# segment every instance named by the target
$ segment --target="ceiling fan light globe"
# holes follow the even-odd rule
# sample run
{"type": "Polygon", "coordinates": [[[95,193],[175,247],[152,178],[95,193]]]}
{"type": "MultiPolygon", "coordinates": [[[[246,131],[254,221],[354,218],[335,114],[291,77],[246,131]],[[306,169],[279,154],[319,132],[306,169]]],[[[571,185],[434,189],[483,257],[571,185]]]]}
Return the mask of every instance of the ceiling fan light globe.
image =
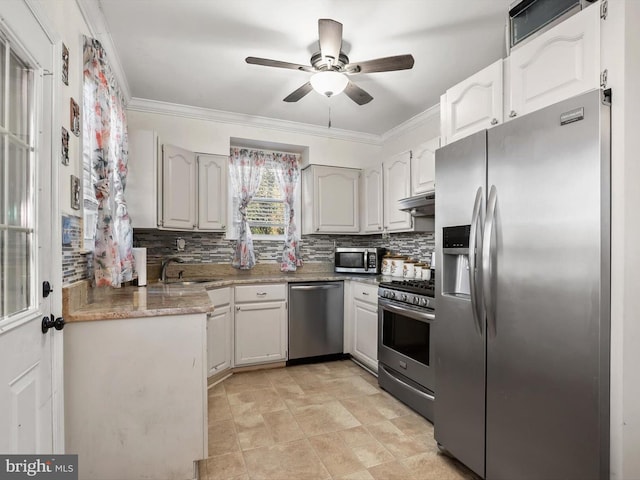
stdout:
{"type": "Polygon", "coordinates": [[[322,95],[329,97],[340,94],[346,87],[348,83],[348,79],[344,74],[334,71],[324,71],[322,72],[318,72],[311,76],[310,82],[314,90],[322,95]]]}

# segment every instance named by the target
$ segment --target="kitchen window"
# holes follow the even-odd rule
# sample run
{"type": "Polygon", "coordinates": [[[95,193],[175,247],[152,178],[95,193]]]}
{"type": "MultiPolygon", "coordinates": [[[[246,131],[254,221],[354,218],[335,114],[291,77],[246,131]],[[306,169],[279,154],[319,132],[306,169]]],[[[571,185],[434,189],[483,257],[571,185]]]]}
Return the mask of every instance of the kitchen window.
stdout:
{"type": "MultiPolygon", "coordinates": [[[[286,221],[287,210],[283,193],[278,182],[274,160],[270,159],[265,162],[262,174],[260,185],[255,195],[247,208],[247,216],[253,240],[273,240],[280,241],[285,239],[286,221]]],[[[240,217],[238,210],[238,198],[234,193],[233,188],[229,188],[229,218],[233,219],[232,228],[228,229],[227,239],[238,239],[240,217]]],[[[294,206],[295,224],[300,225],[300,188],[298,184],[294,206]]]]}

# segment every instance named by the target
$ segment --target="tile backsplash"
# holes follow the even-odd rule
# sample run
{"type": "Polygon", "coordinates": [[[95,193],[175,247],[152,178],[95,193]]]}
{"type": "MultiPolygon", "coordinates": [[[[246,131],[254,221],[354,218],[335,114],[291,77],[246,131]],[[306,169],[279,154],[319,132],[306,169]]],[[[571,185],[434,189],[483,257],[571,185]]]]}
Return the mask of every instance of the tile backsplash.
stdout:
{"type": "MultiPolygon", "coordinates": [[[[202,232],[181,232],[135,229],[134,234],[134,247],[147,247],[147,260],[149,264],[159,264],[164,257],[172,255],[179,256],[189,263],[220,263],[229,264],[232,259],[235,241],[225,239],[224,233],[202,232]],[[185,241],[185,251],[178,252],[176,246],[178,237],[185,241]]],[[[360,236],[338,235],[303,235],[301,245],[301,252],[304,262],[332,262],[334,246],[360,246],[383,247],[400,254],[423,260],[428,258],[435,247],[433,234],[421,233],[398,233],[389,235],[384,239],[382,235],[360,236]]],[[[258,263],[279,263],[283,246],[282,241],[266,241],[254,240],[254,247],[258,263]]]]}
{"type": "Polygon", "coordinates": [[[62,263],[63,285],[67,285],[82,280],[89,279],[91,275],[92,260],[93,256],[91,252],[86,252],[82,250],[82,220],[80,217],[68,216],[67,224],[61,219],[65,233],[65,240],[62,246],[62,263]]]}

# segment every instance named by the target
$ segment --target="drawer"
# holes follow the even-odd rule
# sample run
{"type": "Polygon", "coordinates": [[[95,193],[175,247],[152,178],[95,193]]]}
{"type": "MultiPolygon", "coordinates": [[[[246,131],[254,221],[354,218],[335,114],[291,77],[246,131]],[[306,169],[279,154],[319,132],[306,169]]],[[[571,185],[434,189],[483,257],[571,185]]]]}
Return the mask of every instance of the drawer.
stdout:
{"type": "Polygon", "coordinates": [[[286,300],[286,284],[264,284],[260,285],[235,286],[235,299],[236,303],[249,302],[282,300],[286,300]]]}
{"type": "Polygon", "coordinates": [[[215,308],[220,307],[218,306],[226,305],[231,303],[231,287],[226,287],[210,290],[207,292],[210,299],[215,308]]]}
{"type": "Polygon", "coordinates": [[[368,303],[377,304],[377,295],[378,289],[377,285],[353,282],[353,299],[359,299],[368,303]]]}

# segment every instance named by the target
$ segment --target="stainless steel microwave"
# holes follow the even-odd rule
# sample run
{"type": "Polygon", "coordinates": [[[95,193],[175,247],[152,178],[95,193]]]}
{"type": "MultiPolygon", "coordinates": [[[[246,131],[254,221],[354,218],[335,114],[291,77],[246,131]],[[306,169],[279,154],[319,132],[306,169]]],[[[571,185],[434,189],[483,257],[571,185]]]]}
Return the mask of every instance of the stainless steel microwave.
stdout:
{"type": "Polygon", "coordinates": [[[337,247],[335,250],[335,272],[346,273],[378,274],[380,273],[382,258],[385,252],[385,248],[357,247],[337,247]]]}

